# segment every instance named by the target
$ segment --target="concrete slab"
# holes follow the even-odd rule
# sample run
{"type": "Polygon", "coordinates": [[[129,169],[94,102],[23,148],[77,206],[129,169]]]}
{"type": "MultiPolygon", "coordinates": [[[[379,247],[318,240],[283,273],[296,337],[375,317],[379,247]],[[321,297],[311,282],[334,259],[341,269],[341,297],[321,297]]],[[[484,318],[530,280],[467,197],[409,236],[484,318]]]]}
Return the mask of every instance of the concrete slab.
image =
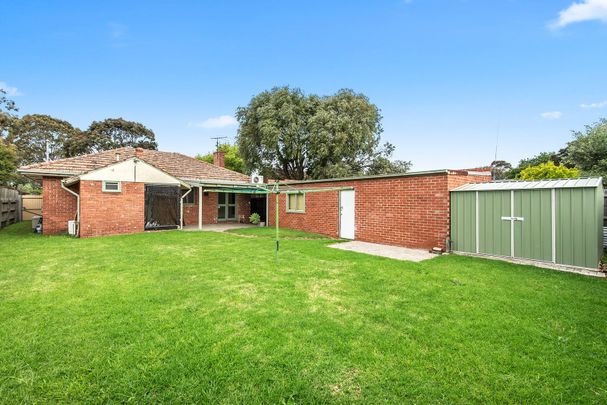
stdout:
{"type": "Polygon", "coordinates": [[[435,257],[435,255],[421,249],[414,249],[358,241],[349,241],[351,242],[335,243],[337,244],[328,245],[328,247],[361,253],[401,260],[418,262],[435,257]]]}
{"type": "MultiPolygon", "coordinates": [[[[228,230],[235,229],[249,228],[258,227],[257,225],[248,224],[230,223],[224,224],[203,224],[201,231],[220,232],[224,232],[228,230]]],[[[199,231],[198,225],[187,225],[183,227],[183,231],[199,231]]]]}

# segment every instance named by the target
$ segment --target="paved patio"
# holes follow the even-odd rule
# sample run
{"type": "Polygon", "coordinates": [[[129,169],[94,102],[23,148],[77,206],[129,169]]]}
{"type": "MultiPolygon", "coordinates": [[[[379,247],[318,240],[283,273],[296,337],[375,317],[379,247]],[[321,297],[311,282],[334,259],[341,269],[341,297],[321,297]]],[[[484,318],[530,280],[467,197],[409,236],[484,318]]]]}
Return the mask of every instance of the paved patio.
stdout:
{"type": "MultiPolygon", "coordinates": [[[[228,230],[235,229],[247,228],[258,227],[257,225],[248,224],[232,223],[226,223],[222,224],[203,224],[201,231],[218,232],[224,232],[228,230]]],[[[198,225],[187,225],[183,227],[183,231],[199,231],[198,225]]]]}
{"type": "Polygon", "coordinates": [[[350,251],[401,260],[418,262],[435,257],[435,255],[421,249],[414,249],[358,241],[353,241],[349,242],[339,243],[328,245],[328,247],[350,251]]]}

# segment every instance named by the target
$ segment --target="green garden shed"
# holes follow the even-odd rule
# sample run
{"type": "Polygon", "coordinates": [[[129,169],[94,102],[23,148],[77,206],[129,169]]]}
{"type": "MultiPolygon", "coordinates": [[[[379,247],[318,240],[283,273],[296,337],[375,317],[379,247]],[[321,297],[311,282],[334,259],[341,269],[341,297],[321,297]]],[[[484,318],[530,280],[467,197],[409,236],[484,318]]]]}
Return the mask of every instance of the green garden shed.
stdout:
{"type": "Polygon", "coordinates": [[[601,178],[582,178],[534,181],[499,181],[487,183],[467,184],[451,190],[451,225],[450,246],[452,251],[486,255],[526,259],[587,268],[596,269],[602,256],[603,199],[604,195],[601,178]]]}

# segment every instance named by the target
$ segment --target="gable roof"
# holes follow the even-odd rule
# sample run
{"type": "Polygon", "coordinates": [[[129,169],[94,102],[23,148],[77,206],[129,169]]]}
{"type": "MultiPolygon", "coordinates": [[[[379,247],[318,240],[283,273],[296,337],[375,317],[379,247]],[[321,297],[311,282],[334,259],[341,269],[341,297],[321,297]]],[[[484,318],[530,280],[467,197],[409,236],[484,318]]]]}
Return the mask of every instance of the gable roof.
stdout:
{"type": "Polygon", "coordinates": [[[39,163],[20,167],[18,171],[25,174],[64,176],[77,176],[109,165],[136,157],[179,179],[197,181],[212,180],[249,183],[249,177],[243,174],[202,161],[179,153],[159,151],[128,147],[124,147],[100,152],[52,161],[39,163]]]}

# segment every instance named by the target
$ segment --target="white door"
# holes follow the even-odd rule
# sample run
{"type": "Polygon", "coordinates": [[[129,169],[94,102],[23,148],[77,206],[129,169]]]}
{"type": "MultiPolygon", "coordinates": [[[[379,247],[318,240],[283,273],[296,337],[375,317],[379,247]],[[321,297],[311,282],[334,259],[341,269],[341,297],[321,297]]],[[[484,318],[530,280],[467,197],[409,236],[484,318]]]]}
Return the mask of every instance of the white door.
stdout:
{"type": "Polygon", "coordinates": [[[347,239],[355,239],[355,190],[344,190],[340,192],[340,238],[347,239]]]}

